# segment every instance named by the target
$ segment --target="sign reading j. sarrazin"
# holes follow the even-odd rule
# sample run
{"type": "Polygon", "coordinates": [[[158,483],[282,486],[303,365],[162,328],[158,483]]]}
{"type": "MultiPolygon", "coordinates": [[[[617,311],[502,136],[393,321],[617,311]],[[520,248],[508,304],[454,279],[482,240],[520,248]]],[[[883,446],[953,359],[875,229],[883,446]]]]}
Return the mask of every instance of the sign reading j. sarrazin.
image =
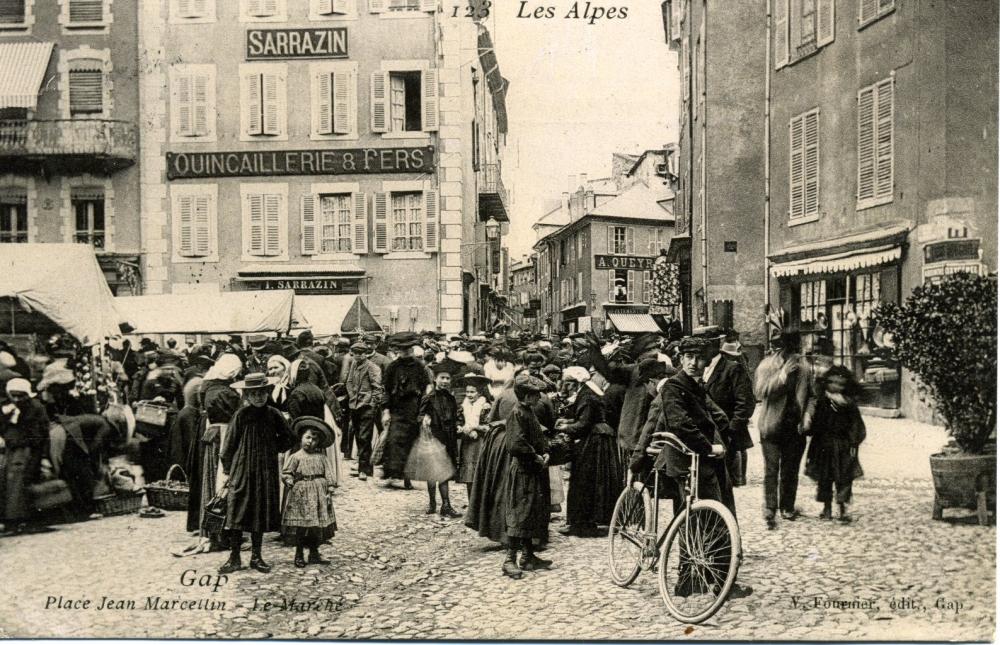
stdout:
{"type": "Polygon", "coordinates": [[[434,171],[434,146],[422,147],[294,150],[264,151],[200,152],[166,153],[167,179],[264,176],[370,174],[389,173],[425,173],[434,171]]]}

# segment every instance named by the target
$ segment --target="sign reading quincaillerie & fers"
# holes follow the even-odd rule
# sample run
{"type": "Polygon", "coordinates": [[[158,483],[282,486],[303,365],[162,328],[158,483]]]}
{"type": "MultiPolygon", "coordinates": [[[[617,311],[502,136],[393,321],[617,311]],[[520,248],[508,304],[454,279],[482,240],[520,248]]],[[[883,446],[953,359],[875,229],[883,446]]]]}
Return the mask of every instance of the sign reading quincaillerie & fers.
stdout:
{"type": "Polygon", "coordinates": [[[435,163],[433,146],[422,147],[295,150],[273,151],[195,152],[166,153],[167,179],[193,178],[307,175],[328,175],[433,172],[435,163]]]}

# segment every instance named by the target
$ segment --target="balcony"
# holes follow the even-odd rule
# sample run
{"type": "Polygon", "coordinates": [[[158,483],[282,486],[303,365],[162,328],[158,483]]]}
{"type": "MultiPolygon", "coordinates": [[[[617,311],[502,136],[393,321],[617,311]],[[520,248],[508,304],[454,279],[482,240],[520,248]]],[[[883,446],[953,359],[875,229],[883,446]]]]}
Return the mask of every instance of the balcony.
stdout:
{"type": "Polygon", "coordinates": [[[138,153],[138,133],[136,124],[122,121],[87,119],[67,119],[63,120],[0,120],[0,172],[39,173],[45,176],[85,172],[108,175],[134,164],[138,153]]]}
{"type": "Polygon", "coordinates": [[[498,221],[505,222],[509,221],[507,192],[502,180],[499,164],[483,164],[479,174],[479,201],[480,219],[485,221],[492,217],[498,221]]]}

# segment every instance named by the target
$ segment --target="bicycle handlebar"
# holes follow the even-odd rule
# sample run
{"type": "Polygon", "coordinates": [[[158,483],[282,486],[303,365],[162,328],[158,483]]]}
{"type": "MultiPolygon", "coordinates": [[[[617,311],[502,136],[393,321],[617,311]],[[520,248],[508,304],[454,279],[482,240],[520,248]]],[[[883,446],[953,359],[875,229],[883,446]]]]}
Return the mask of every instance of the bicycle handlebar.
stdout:
{"type": "Polygon", "coordinates": [[[653,434],[653,442],[650,446],[646,448],[646,453],[652,456],[658,456],[664,446],[669,445],[684,454],[691,456],[696,456],[696,453],[685,445],[677,435],[669,432],[657,432],[653,434]]]}

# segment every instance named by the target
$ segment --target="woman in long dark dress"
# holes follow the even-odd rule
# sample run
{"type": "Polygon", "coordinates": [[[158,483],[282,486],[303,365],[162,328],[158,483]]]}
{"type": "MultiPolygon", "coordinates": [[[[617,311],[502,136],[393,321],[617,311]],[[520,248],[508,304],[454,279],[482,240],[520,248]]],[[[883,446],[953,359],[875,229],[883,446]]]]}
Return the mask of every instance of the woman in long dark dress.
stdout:
{"type": "Polygon", "coordinates": [[[291,432],[282,414],[276,409],[268,405],[270,390],[274,383],[264,373],[249,374],[244,381],[233,384],[233,388],[242,391],[248,404],[237,411],[230,425],[220,457],[224,474],[224,485],[228,487],[225,529],[230,531],[230,557],[219,569],[220,573],[227,574],[242,568],[240,553],[242,532],[247,531],[251,537],[251,554],[250,567],[262,573],[267,573],[272,569],[262,558],[263,533],[279,531],[281,525],[278,454],[296,445],[297,439],[291,432]]]}
{"type": "Polygon", "coordinates": [[[579,366],[564,369],[563,382],[570,383],[565,416],[557,422],[556,429],[569,435],[575,441],[575,446],[567,495],[567,524],[559,533],[584,537],[597,537],[602,535],[597,526],[609,524],[618,495],[624,486],[622,467],[614,430],[604,420],[604,408],[597,388],[590,382],[588,370],[579,366]]]}
{"type": "Polygon", "coordinates": [[[545,385],[541,380],[524,374],[515,380],[514,391],[519,403],[506,420],[505,448],[510,457],[505,494],[505,533],[508,539],[507,556],[502,568],[503,574],[516,579],[520,578],[523,570],[547,569],[552,563],[534,555],[535,547],[547,542],[548,532],[550,494],[547,466],[549,461],[548,441],[532,409],[532,404],[537,404],[545,385]],[[516,559],[519,548],[523,553],[519,564],[516,559]]]}

